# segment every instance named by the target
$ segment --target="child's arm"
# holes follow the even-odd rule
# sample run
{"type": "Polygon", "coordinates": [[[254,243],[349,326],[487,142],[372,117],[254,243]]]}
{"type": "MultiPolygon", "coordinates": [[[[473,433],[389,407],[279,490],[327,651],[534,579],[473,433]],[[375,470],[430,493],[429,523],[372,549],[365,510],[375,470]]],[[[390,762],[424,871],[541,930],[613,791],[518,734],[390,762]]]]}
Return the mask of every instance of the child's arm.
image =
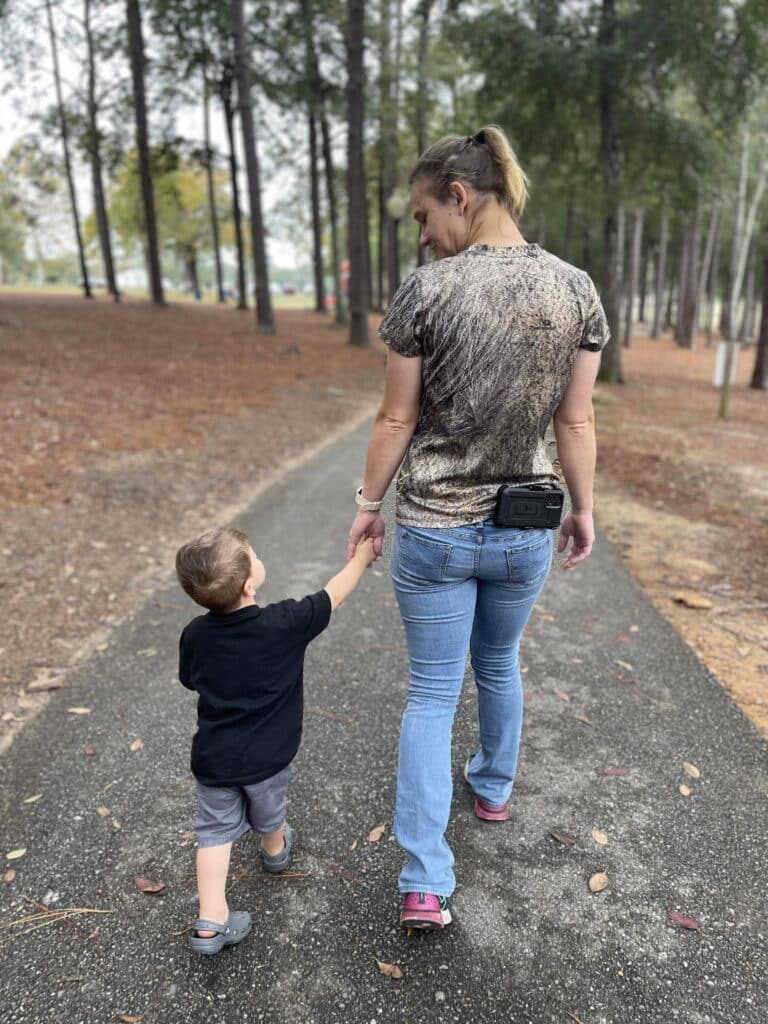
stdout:
{"type": "Polygon", "coordinates": [[[357,545],[354,555],[347,565],[326,584],[324,588],[330,598],[333,611],[340,606],[343,602],[353,591],[362,577],[365,571],[376,559],[372,539],[367,539],[357,545]]]}

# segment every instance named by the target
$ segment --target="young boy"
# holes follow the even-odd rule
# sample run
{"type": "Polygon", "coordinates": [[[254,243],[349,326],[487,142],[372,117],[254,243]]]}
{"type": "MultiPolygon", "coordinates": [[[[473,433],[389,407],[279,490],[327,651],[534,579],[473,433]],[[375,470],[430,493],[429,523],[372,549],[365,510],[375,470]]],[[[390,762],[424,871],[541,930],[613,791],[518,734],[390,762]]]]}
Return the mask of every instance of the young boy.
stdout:
{"type": "Polygon", "coordinates": [[[212,954],[247,937],[252,925],[248,912],[229,912],[225,892],[232,842],[251,828],[261,835],[260,853],[265,870],[279,873],[289,866],[293,835],[285,820],[287,787],[302,731],[304,653],[309,643],[327,627],[331,613],[351,594],[369,565],[376,559],[371,540],[359,544],[351,561],[318,592],[299,600],[288,599],[259,608],[254,597],[265,580],[265,569],[245,534],[233,528],[214,529],[178,549],[175,566],[181,586],[193,600],[210,611],[192,620],[181,633],[179,679],[184,686],[198,693],[198,729],[192,743],[191,768],[197,782],[197,873],[200,913],[188,946],[197,953],[212,954]]]}

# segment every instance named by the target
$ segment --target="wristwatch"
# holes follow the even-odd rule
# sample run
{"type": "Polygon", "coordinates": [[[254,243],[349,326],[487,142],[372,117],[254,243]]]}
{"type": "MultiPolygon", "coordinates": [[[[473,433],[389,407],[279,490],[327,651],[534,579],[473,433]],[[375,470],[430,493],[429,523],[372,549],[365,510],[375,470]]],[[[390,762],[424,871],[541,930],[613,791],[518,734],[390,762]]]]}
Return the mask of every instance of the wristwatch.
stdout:
{"type": "Polygon", "coordinates": [[[383,504],[383,500],[375,501],[370,501],[365,499],[362,494],[363,487],[360,485],[355,494],[355,501],[356,503],[362,511],[371,512],[379,512],[383,504]]]}

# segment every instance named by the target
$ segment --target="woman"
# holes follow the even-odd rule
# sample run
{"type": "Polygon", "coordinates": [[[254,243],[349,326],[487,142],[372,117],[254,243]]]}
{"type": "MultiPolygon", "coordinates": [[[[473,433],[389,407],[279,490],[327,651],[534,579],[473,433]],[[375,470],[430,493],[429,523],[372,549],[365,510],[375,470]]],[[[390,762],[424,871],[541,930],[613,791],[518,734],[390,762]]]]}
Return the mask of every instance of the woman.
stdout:
{"type": "Polygon", "coordinates": [[[505,821],[517,762],[523,704],[518,655],[520,637],[552,564],[553,530],[494,526],[493,516],[501,484],[555,486],[558,479],[545,449],[544,432],[553,420],[559,461],[570,493],[571,509],[561,523],[558,552],[568,551],[562,567],[568,570],[589,556],[594,540],[592,511],[595,456],[592,392],[608,330],[602,306],[589,276],[525,240],[517,227],[527,196],[526,179],[502,131],[493,125],[470,137],[446,137],[425,150],[408,179],[413,215],[420,225],[420,243],[433,251],[437,260],[420,268],[402,285],[386,311],[379,333],[389,347],[384,394],[367,453],[364,482],[356,497],[359,509],[350,532],[349,555],[363,538],[371,537],[380,555],[384,528],[380,504],[400,463],[391,571],[409,648],[410,680],[400,739],[394,835],[409,857],[397,883],[404,896],[401,923],[406,927],[441,928],[451,921],[448,900],[454,890],[453,855],[445,839],[452,795],[451,732],[469,650],[478,691],[479,747],[467,762],[464,775],[475,797],[475,814],[483,821],[505,821]]]}

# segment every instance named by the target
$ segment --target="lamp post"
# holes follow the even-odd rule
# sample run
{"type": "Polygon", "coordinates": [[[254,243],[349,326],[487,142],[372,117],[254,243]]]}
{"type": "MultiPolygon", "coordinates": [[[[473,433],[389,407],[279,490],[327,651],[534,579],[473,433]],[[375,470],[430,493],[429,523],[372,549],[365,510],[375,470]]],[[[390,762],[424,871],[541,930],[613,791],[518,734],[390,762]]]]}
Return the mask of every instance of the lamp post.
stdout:
{"type": "Polygon", "coordinates": [[[389,218],[387,236],[387,264],[388,298],[390,301],[400,283],[399,225],[400,220],[406,215],[409,204],[409,197],[407,192],[397,188],[388,197],[385,205],[387,214],[389,218]]]}

